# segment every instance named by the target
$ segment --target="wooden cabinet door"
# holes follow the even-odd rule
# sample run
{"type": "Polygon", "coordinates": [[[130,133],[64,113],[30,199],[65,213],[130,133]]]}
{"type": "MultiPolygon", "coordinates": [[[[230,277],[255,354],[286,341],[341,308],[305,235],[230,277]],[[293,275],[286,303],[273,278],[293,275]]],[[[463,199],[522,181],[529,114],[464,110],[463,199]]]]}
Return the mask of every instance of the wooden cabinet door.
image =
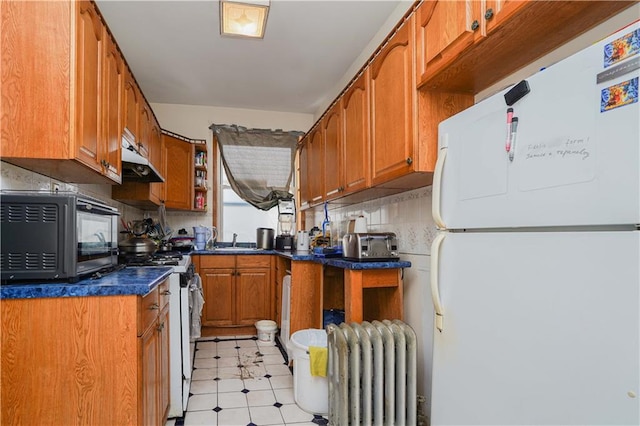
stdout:
{"type": "Polygon", "coordinates": [[[482,15],[481,1],[475,0],[446,1],[423,2],[415,13],[416,24],[417,56],[416,68],[419,81],[423,81],[450,63],[477,39],[485,33],[485,21],[482,15]]]}
{"type": "Polygon", "coordinates": [[[375,185],[406,174],[413,170],[412,166],[414,159],[414,142],[415,86],[413,76],[413,67],[412,18],[410,18],[394,35],[372,63],[370,72],[371,110],[371,139],[372,183],[375,185]]]}
{"type": "Polygon", "coordinates": [[[341,156],[343,165],[342,169],[344,193],[349,193],[366,188],[370,183],[369,121],[369,93],[368,86],[369,70],[367,69],[353,84],[345,93],[341,101],[342,133],[343,139],[341,156]]]}
{"type": "Polygon", "coordinates": [[[514,13],[523,6],[527,4],[530,0],[487,0],[486,3],[485,9],[482,13],[482,19],[484,19],[486,23],[486,34],[488,35],[498,27],[506,20],[513,16],[514,13]]]}
{"type": "MultiPolygon", "coordinates": [[[[153,120],[151,129],[150,142],[150,157],[149,159],[151,163],[166,181],[166,165],[164,141],[162,137],[161,130],[157,123],[153,120]]],[[[150,183],[150,194],[153,202],[160,204],[165,202],[165,182],[160,182],[158,183],[150,183]]]]}
{"type": "Polygon", "coordinates": [[[75,158],[75,151],[68,146],[72,140],[69,109],[73,85],[70,79],[71,68],[74,61],[69,47],[72,27],[69,4],[61,2],[28,2],[6,1],[0,6],[0,34],[2,45],[0,49],[0,62],[2,66],[2,78],[0,86],[1,142],[0,151],[3,157],[28,158],[75,158]],[[56,22],[54,37],[51,26],[41,24],[44,22],[56,22]]]}
{"type": "Polygon", "coordinates": [[[139,114],[138,110],[141,96],[138,90],[137,85],[131,73],[127,68],[125,76],[124,89],[124,114],[124,127],[123,134],[131,144],[135,146],[137,142],[138,124],[139,114]]]}
{"type": "Polygon", "coordinates": [[[163,134],[162,138],[164,141],[166,163],[165,176],[165,208],[174,209],[191,210],[193,203],[193,145],[168,135],[163,134]]]}
{"type": "Polygon", "coordinates": [[[93,4],[87,1],[81,1],[76,4],[77,9],[76,22],[76,41],[77,45],[76,54],[76,112],[77,116],[76,137],[76,158],[83,163],[97,171],[102,172],[105,159],[105,150],[101,133],[102,103],[102,69],[105,50],[105,28],[93,4]]]}
{"type": "Polygon", "coordinates": [[[120,184],[122,180],[121,169],[121,142],[124,118],[123,113],[123,93],[125,73],[125,68],[124,61],[114,41],[108,36],[106,36],[106,54],[104,68],[104,100],[103,115],[106,156],[105,171],[109,178],[120,184]]]}
{"type": "Polygon", "coordinates": [[[152,121],[152,115],[151,110],[147,103],[142,99],[139,107],[140,115],[138,123],[138,135],[137,144],[140,154],[144,157],[149,158],[150,144],[152,121]]]}
{"type": "Polygon", "coordinates": [[[321,203],[324,197],[324,155],[322,131],[321,126],[316,126],[309,135],[307,158],[307,168],[308,172],[307,177],[309,192],[309,204],[314,205],[321,203]]]}
{"type": "Polygon", "coordinates": [[[271,272],[269,268],[238,268],[236,272],[236,280],[235,284],[236,296],[236,300],[235,304],[236,312],[235,325],[252,325],[257,321],[265,319],[269,319],[272,317],[271,308],[271,272]]]}
{"type": "Polygon", "coordinates": [[[329,111],[326,115],[321,124],[323,136],[324,152],[324,169],[325,195],[326,199],[331,199],[340,195],[343,189],[342,180],[342,151],[341,147],[342,143],[341,131],[340,108],[340,104],[338,101],[329,111]]]}
{"type": "Polygon", "coordinates": [[[205,269],[202,271],[203,289],[205,302],[203,309],[202,324],[206,326],[226,326],[234,324],[234,311],[235,303],[234,290],[235,268],[217,268],[215,269],[205,269]]]}
{"type": "Polygon", "coordinates": [[[158,389],[159,383],[158,379],[159,349],[159,342],[158,333],[155,325],[149,327],[140,339],[141,340],[142,366],[142,377],[140,385],[142,400],[142,424],[147,425],[160,425],[158,401],[158,389]]]}
{"type": "MultiPolygon", "coordinates": [[[[169,310],[168,305],[160,314],[158,321],[158,330],[159,340],[158,344],[159,352],[159,377],[158,381],[159,391],[159,406],[158,414],[161,424],[165,424],[166,416],[169,407],[170,391],[170,365],[169,352],[170,348],[169,323],[169,310]]],[[[180,344],[180,342],[175,343],[180,344]]]]}
{"type": "Polygon", "coordinates": [[[308,180],[309,170],[308,156],[309,140],[307,136],[302,140],[298,150],[298,165],[299,169],[298,178],[299,200],[300,207],[303,209],[309,206],[309,178],[308,180]]]}

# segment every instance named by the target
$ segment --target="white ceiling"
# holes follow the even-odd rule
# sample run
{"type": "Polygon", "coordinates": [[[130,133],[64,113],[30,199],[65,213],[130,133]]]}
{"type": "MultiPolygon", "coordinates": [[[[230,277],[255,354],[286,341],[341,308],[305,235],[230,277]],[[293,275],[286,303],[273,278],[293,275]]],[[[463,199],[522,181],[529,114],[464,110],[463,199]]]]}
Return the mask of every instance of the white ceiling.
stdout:
{"type": "Polygon", "coordinates": [[[217,0],[199,1],[133,1],[97,0],[98,5],[148,101],[154,103],[201,105],[313,114],[330,98],[337,96],[332,91],[402,0],[384,0],[352,1],[272,0],[264,39],[256,40],[221,37],[219,31],[219,5],[217,0]]]}

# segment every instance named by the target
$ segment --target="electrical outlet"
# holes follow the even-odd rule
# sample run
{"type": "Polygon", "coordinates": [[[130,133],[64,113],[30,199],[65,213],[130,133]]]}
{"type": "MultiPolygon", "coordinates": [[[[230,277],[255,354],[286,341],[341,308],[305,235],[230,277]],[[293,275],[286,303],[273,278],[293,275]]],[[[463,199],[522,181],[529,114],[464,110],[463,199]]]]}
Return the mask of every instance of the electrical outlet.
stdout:
{"type": "Polygon", "coordinates": [[[60,190],[60,183],[56,183],[52,182],[51,185],[51,191],[55,193],[58,193],[60,190]]]}

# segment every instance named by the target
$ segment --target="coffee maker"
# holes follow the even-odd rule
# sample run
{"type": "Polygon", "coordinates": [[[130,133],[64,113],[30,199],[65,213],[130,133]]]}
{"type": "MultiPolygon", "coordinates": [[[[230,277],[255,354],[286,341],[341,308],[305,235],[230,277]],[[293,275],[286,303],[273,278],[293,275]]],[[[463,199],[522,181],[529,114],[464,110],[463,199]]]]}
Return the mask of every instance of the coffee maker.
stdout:
{"type": "Polygon", "coordinates": [[[275,239],[275,250],[289,251],[293,250],[295,246],[294,238],[295,222],[295,204],[293,198],[288,199],[282,199],[278,201],[278,234],[275,239]]]}

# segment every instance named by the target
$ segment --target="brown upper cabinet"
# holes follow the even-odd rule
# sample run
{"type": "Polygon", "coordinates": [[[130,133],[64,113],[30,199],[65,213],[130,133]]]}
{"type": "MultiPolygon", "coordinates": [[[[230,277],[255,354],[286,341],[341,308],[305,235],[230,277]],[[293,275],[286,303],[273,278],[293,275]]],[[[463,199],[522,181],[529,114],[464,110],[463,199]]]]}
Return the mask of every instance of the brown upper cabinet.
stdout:
{"type": "Polygon", "coordinates": [[[472,45],[481,41],[486,36],[492,32],[507,18],[511,16],[521,7],[530,1],[500,0],[479,1],[475,0],[463,1],[430,1],[422,3],[416,12],[417,27],[417,64],[418,78],[420,82],[424,81],[447,66],[466,49],[472,45]]]}
{"type": "Polygon", "coordinates": [[[370,138],[372,173],[372,185],[380,184],[414,171],[416,130],[414,126],[416,111],[416,95],[413,66],[413,16],[404,22],[379,53],[370,65],[370,85],[371,131],[370,138]]]}
{"type": "Polygon", "coordinates": [[[193,207],[194,190],[193,176],[195,152],[193,144],[170,135],[162,134],[166,161],[165,188],[165,205],[167,209],[191,210],[193,207]]]}
{"type": "Polygon", "coordinates": [[[342,160],[342,194],[348,194],[365,188],[370,185],[371,174],[369,144],[369,69],[365,70],[346,91],[340,102],[342,130],[342,151],[340,156],[342,160]]]}
{"type": "Polygon", "coordinates": [[[139,114],[138,113],[141,96],[137,85],[130,71],[127,69],[124,88],[124,130],[123,135],[134,147],[137,143],[138,127],[139,114]]]}
{"type": "MultiPolygon", "coordinates": [[[[137,140],[137,144],[138,150],[143,157],[151,159],[149,155],[152,123],[152,119],[153,115],[149,106],[144,100],[140,106],[139,113],[140,115],[138,125],[139,125],[138,129],[139,133],[137,140]]],[[[159,164],[152,163],[157,168],[159,164]]]]}
{"type": "Polygon", "coordinates": [[[308,136],[300,141],[298,145],[298,191],[299,205],[301,209],[305,209],[309,207],[309,193],[308,184],[309,186],[308,174],[309,170],[308,165],[308,136]]]}
{"type": "Polygon", "coordinates": [[[322,126],[320,124],[310,131],[307,142],[307,165],[308,169],[307,178],[309,205],[315,205],[320,204],[324,199],[324,142],[322,132],[322,126]]]}
{"type": "Polygon", "coordinates": [[[161,183],[129,182],[113,187],[112,192],[112,198],[121,202],[141,208],[154,208],[162,204],[169,210],[205,211],[205,206],[198,208],[195,203],[196,190],[206,198],[208,185],[207,176],[207,163],[196,165],[195,158],[197,153],[206,153],[206,144],[204,140],[194,140],[169,132],[162,131],[152,115],[148,141],[148,151],[149,159],[166,181],[161,183]],[[204,180],[197,188],[195,182],[196,170],[202,175],[204,180]]]}
{"type": "Polygon", "coordinates": [[[340,117],[341,109],[338,101],[330,109],[322,120],[321,124],[324,148],[325,199],[331,199],[338,195],[343,191],[343,183],[342,169],[343,171],[342,146],[343,140],[341,132],[341,121],[340,117]]]}
{"type": "Polygon", "coordinates": [[[462,1],[431,1],[422,3],[416,12],[417,28],[417,58],[418,76],[421,82],[431,74],[444,67],[460,52],[468,47],[484,33],[484,20],[478,19],[481,12],[481,5],[479,1],[471,0],[462,1]]]}
{"type": "Polygon", "coordinates": [[[626,8],[638,2],[628,1],[574,1],[490,0],[483,2],[476,0],[459,1],[423,1],[416,10],[416,36],[417,56],[416,71],[419,89],[463,92],[475,94],[483,90],[626,8]]]}
{"type": "Polygon", "coordinates": [[[78,115],[76,130],[77,156],[79,160],[95,170],[100,171],[102,167],[101,161],[106,162],[106,158],[100,158],[106,151],[101,135],[102,102],[102,81],[103,65],[106,49],[106,35],[105,28],[93,4],[86,2],[77,2],[76,29],[76,43],[77,47],[76,58],[77,63],[76,72],[76,111],[78,115]]]}
{"type": "Polygon", "coordinates": [[[0,54],[3,67],[3,81],[0,89],[2,133],[1,138],[2,160],[47,176],[64,181],[90,183],[119,183],[121,179],[119,160],[121,144],[114,144],[110,136],[118,124],[109,121],[109,112],[117,108],[118,84],[122,71],[119,58],[108,56],[113,51],[106,27],[93,3],[78,0],[78,2],[3,2],[0,12],[2,23],[0,30],[3,46],[0,54]]]}
{"type": "Polygon", "coordinates": [[[325,156],[325,199],[329,200],[344,196],[357,190],[365,188],[370,182],[369,129],[369,96],[368,85],[369,72],[367,68],[353,83],[345,93],[329,110],[322,120],[325,156]]]}
{"type": "MultiPolygon", "coordinates": [[[[155,119],[152,119],[150,136],[149,141],[149,160],[166,180],[166,169],[167,159],[165,155],[164,142],[162,138],[161,129],[155,119]]],[[[158,201],[158,203],[165,203],[165,182],[160,183],[151,183],[150,188],[151,198],[158,201]]]]}
{"type": "Polygon", "coordinates": [[[123,93],[125,73],[125,66],[124,61],[115,43],[111,37],[106,36],[106,52],[104,80],[104,130],[105,134],[107,151],[106,166],[106,171],[111,179],[118,183],[121,183],[121,142],[123,127],[123,93]]]}

